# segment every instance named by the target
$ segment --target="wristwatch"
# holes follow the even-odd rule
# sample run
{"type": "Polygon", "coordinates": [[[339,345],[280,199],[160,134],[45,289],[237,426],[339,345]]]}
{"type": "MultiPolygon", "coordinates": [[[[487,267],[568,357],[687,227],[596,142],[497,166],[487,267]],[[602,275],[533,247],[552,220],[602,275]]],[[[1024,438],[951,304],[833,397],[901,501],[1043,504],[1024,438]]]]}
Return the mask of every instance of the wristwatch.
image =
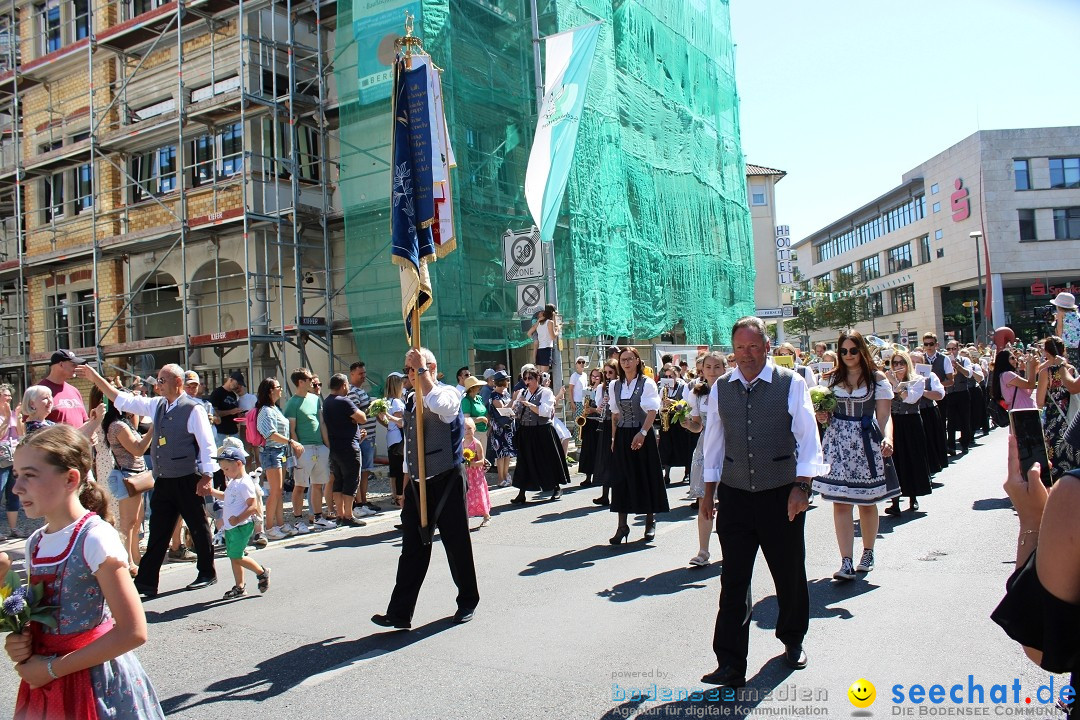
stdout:
{"type": "Polygon", "coordinates": [[[799,482],[794,484],[795,487],[801,490],[806,494],[808,498],[811,494],[812,490],[811,486],[807,483],[803,482],[799,482]]]}
{"type": "Polygon", "coordinates": [[[423,366],[415,370],[419,374],[424,374],[428,372],[428,368],[425,366],[423,366]]]}

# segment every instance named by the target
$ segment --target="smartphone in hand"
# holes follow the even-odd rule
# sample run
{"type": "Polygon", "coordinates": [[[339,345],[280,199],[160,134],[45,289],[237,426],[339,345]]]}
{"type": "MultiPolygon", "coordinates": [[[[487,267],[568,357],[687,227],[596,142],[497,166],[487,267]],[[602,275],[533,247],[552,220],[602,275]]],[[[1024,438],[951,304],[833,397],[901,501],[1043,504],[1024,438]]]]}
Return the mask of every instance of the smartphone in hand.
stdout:
{"type": "Polygon", "coordinates": [[[1025,479],[1029,470],[1036,462],[1040,463],[1040,474],[1043,484],[1049,487],[1051,483],[1051,473],[1040,411],[1034,408],[1028,409],[1011,410],[1009,414],[1011,431],[1017,441],[1021,471],[1025,479]]]}

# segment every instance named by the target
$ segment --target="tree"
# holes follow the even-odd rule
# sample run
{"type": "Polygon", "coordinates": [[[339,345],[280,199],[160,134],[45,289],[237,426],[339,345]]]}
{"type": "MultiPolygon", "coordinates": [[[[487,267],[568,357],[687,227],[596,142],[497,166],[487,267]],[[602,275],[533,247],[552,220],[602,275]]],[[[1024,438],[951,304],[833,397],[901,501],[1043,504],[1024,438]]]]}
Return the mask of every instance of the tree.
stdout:
{"type": "Polygon", "coordinates": [[[866,296],[862,291],[866,284],[861,282],[861,278],[853,273],[839,273],[832,289],[832,293],[851,293],[844,297],[837,297],[831,300],[826,297],[822,307],[818,306],[822,322],[827,327],[842,331],[853,327],[859,322],[871,319],[866,296]]]}

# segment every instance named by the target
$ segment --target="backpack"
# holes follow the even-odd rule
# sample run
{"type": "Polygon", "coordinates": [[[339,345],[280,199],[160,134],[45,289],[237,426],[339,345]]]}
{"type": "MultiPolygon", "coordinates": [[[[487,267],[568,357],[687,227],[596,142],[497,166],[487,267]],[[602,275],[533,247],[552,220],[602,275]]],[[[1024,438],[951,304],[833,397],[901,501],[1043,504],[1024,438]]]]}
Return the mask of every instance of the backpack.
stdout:
{"type": "Polygon", "coordinates": [[[245,439],[248,444],[254,447],[263,447],[265,444],[265,439],[258,430],[257,423],[260,408],[255,407],[245,413],[245,439]]]}
{"type": "MultiPolygon", "coordinates": [[[[1006,428],[1010,426],[1009,415],[1009,410],[1011,406],[1007,406],[1003,398],[999,400],[995,400],[991,398],[986,406],[991,420],[996,427],[1002,428],[1006,428]]],[[[1014,386],[1012,401],[1014,404],[1018,388],[1014,386]]]]}

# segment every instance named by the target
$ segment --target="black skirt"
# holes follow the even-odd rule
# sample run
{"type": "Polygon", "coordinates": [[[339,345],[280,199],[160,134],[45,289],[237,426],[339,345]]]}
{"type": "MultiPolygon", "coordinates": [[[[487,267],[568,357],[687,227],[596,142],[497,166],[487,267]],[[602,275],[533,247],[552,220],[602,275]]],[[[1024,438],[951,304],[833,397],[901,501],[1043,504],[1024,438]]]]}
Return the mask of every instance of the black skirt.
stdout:
{"type": "Polygon", "coordinates": [[[588,418],[580,434],[580,446],[577,471],[591,477],[595,472],[595,461],[601,430],[601,420],[597,417],[594,419],[588,418]]]}
{"type": "Polygon", "coordinates": [[[636,451],[631,449],[631,443],[641,428],[621,427],[616,429],[612,462],[608,479],[611,487],[611,512],[643,514],[666,512],[670,509],[655,435],[652,431],[645,436],[643,446],[636,451]]]}
{"type": "Polygon", "coordinates": [[[948,463],[945,440],[945,427],[941,417],[939,407],[931,405],[920,410],[927,453],[929,471],[933,474],[938,472],[945,468],[948,463]]]}
{"type": "Polygon", "coordinates": [[[564,452],[553,425],[549,423],[544,425],[531,426],[519,425],[514,438],[517,454],[517,464],[514,472],[512,484],[521,490],[550,491],[562,484],[570,484],[570,479],[564,452]]]}
{"type": "Polygon", "coordinates": [[[693,451],[696,434],[687,431],[678,424],[673,423],[667,432],[660,429],[659,436],[659,452],[660,462],[663,467],[678,467],[689,468],[692,462],[693,451]]]}
{"type": "Polygon", "coordinates": [[[920,413],[913,414],[892,414],[894,448],[893,461],[898,475],[902,496],[912,498],[931,494],[930,472],[927,456],[926,440],[920,413]]]}
{"type": "Polygon", "coordinates": [[[610,488],[610,477],[613,460],[611,445],[612,434],[611,429],[611,418],[599,422],[598,441],[593,466],[593,482],[610,488]]]}

